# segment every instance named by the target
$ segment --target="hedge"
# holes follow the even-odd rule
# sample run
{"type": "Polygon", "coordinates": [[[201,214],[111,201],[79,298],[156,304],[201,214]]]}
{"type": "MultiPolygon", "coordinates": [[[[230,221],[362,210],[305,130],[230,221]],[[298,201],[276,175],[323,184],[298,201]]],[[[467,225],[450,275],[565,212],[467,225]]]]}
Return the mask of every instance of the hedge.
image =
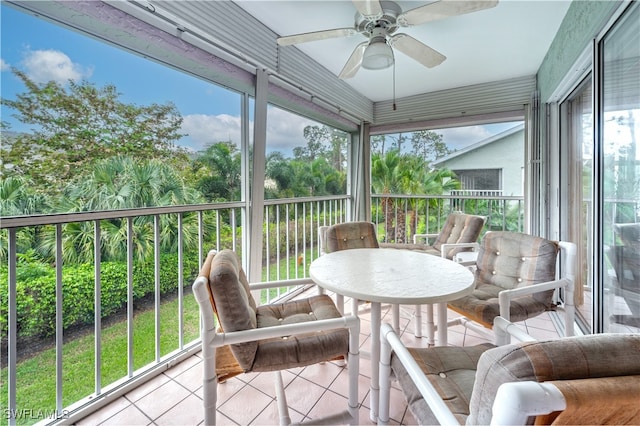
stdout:
{"type": "MultiPolygon", "coordinates": [[[[16,274],[17,333],[22,337],[50,336],[55,334],[56,292],[55,267],[40,263],[30,262],[18,264],[16,274]]],[[[67,265],[62,270],[63,300],[63,328],[94,323],[94,288],[95,284],[93,264],[67,265]]],[[[127,264],[122,262],[103,262],[100,269],[101,297],[101,317],[106,317],[125,307],[127,302],[127,264]]],[[[133,270],[133,287],[134,301],[155,293],[154,261],[135,262],[133,270]]],[[[178,288],[178,259],[176,254],[167,254],[160,257],[160,288],[161,294],[171,293],[178,288]]],[[[8,271],[6,265],[1,265],[0,270],[0,332],[3,340],[6,339],[8,324],[8,271]]],[[[198,272],[199,264],[196,253],[190,254],[184,253],[184,286],[191,285],[198,272]]]]}

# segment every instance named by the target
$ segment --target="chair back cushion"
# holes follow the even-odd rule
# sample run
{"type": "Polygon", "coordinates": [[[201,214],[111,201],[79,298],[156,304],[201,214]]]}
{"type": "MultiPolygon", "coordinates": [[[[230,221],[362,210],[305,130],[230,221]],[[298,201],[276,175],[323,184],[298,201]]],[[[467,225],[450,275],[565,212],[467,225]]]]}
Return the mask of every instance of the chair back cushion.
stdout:
{"type": "Polygon", "coordinates": [[[476,284],[490,284],[506,289],[511,289],[554,280],[556,276],[556,263],[559,250],[559,245],[555,242],[536,236],[520,233],[500,231],[487,233],[481,242],[477,260],[476,279],[476,284]]]}
{"type": "Polygon", "coordinates": [[[489,424],[492,416],[492,408],[498,387],[503,383],[518,381],[534,381],[539,382],[555,380],[570,380],[584,378],[615,377],[640,374],[640,334],[620,334],[610,333],[571,337],[546,341],[521,343],[497,347],[484,352],[479,358],[470,404],[467,424],[489,424]]]}
{"type": "MultiPolygon", "coordinates": [[[[257,328],[256,304],[251,294],[246,275],[240,266],[236,253],[230,250],[222,250],[216,254],[212,261],[209,276],[209,283],[218,320],[223,331],[228,332],[257,328]]],[[[231,345],[231,349],[235,357],[244,370],[248,372],[251,368],[257,348],[257,341],[231,345]]]]}
{"type": "Polygon", "coordinates": [[[327,229],[326,240],[326,252],[328,253],[340,250],[360,248],[379,248],[374,224],[370,222],[345,222],[347,223],[336,224],[331,226],[327,229]]]}
{"type": "MultiPolygon", "coordinates": [[[[500,291],[556,280],[556,261],[560,246],[555,242],[527,234],[500,231],[486,233],[480,244],[475,274],[475,290],[468,296],[449,302],[450,308],[490,328],[492,327],[494,318],[500,314],[499,295],[500,291]]],[[[510,302],[510,320],[516,322],[532,317],[552,308],[554,289],[516,298],[510,302]]]]}
{"type": "MultiPolygon", "coordinates": [[[[481,232],[485,222],[485,218],[481,216],[471,215],[460,213],[451,213],[448,217],[433,246],[437,251],[440,254],[442,244],[461,243],[469,243],[476,242],[481,232]]],[[[447,259],[452,259],[455,254],[462,251],[468,251],[468,248],[455,248],[446,253],[447,259]]]]}

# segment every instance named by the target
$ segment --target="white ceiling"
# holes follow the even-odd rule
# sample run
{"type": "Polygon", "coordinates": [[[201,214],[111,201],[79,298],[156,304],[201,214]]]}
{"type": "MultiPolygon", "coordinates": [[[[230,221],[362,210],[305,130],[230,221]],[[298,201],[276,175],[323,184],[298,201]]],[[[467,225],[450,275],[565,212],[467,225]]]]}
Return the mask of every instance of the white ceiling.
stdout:
{"type": "MultiPolygon", "coordinates": [[[[399,28],[398,32],[407,33],[448,57],[440,66],[428,69],[401,53],[396,51],[396,71],[395,97],[399,98],[451,88],[533,75],[537,72],[570,4],[570,0],[501,0],[494,8],[423,24],[419,26],[399,28]]],[[[350,0],[319,1],[315,0],[236,0],[237,4],[280,36],[337,28],[353,27],[356,9],[350,0]]],[[[354,36],[279,47],[283,49],[299,49],[333,73],[338,75],[355,47],[367,39],[358,33],[354,36]]],[[[360,69],[355,77],[346,81],[355,89],[374,102],[393,99],[393,68],[376,71],[360,69]]],[[[404,11],[430,3],[429,1],[396,1],[404,11]]]]}

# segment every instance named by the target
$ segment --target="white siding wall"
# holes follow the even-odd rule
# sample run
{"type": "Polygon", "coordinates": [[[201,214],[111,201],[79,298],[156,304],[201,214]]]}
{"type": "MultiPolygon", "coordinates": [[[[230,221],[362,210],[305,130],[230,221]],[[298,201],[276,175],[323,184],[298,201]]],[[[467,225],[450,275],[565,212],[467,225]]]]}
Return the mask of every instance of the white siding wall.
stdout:
{"type": "Polygon", "coordinates": [[[454,170],[489,169],[502,169],[502,185],[503,195],[523,195],[523,188],[522,181],[523,177],[522,168],[524,164],[524,129],[510,135],[450,159],[439,164],[438,167],[454,170]]]}

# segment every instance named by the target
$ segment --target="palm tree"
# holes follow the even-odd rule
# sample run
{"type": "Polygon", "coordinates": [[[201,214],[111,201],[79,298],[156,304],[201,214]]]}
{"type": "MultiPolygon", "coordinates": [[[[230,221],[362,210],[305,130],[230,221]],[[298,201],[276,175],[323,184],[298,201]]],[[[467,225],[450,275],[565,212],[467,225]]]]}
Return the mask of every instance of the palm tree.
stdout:
{"type": "Polygon", "coordinates": [[[241,156],[235,144],[228,142],[219,142],[211,145],[197,158],[197,163],[203,166],[206,170],[206,175],[200,178],[196,186],[202,193],[208,201],[232,201],[240,199],[241,167],[241,156]]]}
{"type": "Polygon", "coordinates": [[[452,172],[448,170],[430,170],[428,162],[422,158],[415,155],[402,154],[397,149],[388,151],[384,155],[378,154],[372,155],[372,166],[371,179],[373,188],[375,192],[383,195],[381,203],[385,219],[385,242],[405,242],[411,239],[417,228],[416,214],[419,207],[419,201],[411,198],[406,206],[399,205],[394,198],[383,196],[387,194],[424,194],[441,195],[445,192],[459,187],[459,183],[452,172]],[[410,235],[407,240],[407,212],[409,216],[410,235]]]}
{"type": "Polygon", "coordinates": [[[381,205],[385,220],[385,242],[390,242],[395,241],[394,217],[395,209],[395,200],[385,195],[401,193],[401,178],[400,173],[401,155],[397,149],[392,149],[383,154],[376,153],[372,155],[371,166],[371,182],[374,192],[382,195],[381,205]]]}
{"type": "MultiPolygon", "coordinates": [[[[10,176],[0,180],[0,217],[20,216],[31,215],[48,211],[48,206],[45,197],[31,190],[33,186],[31,181],[27,178],[18,176],[10,176]]],[[[20,229],[17,233],[17,246],[19,253],[33,247],[33,242],[36,238],[36,228],[29,227],[20,229]]],[[[8,241],[6,232],[0,232],[0,258],[7,259],[8,241]]]]}
{"type": "MultiPolygon", "coordinates": [[[[136,160],[130,157],[114,157],[97,162],[91,173],[73,181],[64,191],[64,196],[59,200],[58,211],[104,211],[155,206],[193,204],[202,203],[202,195],[195,190],[186,186],[183,179],[167,164],[158,160],[136,160]]],[[[63,255],[64,261],[75,262],[91,261],[93,255],[94,225],[88,222],[66,224],[64,230],[63,255]]],[[[127,250],[127,221],[114,219],[101,221],[101,247],[103,260],[123,260],[127,250]]],[[[135,252],[137,259],[144,259],[153,254],[154,234],[153,230],[154,220],[153,216],[143,216],[134,218],[133,225],[135,252]]],[[[169,215],[160,215],[161,241],[162,251],[175,251],[177,247],[177,220],[169,215]]],[[[185,247],[195,246],[197,242],[197,223],[194,214],[183,217],[183,234],[185,247]]],[[[51,257],[55,244],[55,236],[53,232],[49,232],[42,242],[40,249],[43,254],[51,257]]]]}

